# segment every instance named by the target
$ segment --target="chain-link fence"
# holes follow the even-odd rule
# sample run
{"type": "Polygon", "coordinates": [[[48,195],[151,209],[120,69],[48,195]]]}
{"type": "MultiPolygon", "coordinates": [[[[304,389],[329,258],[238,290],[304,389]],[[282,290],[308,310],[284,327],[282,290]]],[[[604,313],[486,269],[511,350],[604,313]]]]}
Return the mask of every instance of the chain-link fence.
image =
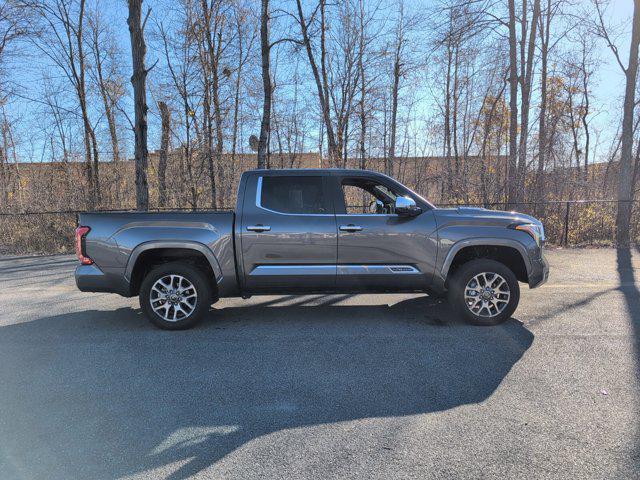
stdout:
{"type": "MultiPolygon", "coordinates": [[[[513,210],[532,215],[543,221],[548,243],[553,245],[574,246],[599,245],[613,245],[615,241],[615,222],[618,202],[605,200],[575,200],[571,201],[526,202],[513,206],[504,203],[440,205],[440,207],[466,206],[483,207],[499,210],[513,210]]],[[[44,212],[0,213],[0,253],[10,254],[44,253],[70,253],[74,249],[73,237],[79,211],[55,211],[44,212]]],[[[640,201],[633,201],[632,220],[629,226],[633,243],[640,243],[640,201]]],[[[181,209],[185,211],[193,211],[189,209],[181,209]]]]}

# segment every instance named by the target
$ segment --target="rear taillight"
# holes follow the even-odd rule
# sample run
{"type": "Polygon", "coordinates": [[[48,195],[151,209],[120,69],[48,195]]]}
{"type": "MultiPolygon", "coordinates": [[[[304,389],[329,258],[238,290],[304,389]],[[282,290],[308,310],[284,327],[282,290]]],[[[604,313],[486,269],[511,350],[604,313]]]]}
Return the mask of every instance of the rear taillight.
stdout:
{"type": "Polygon", "coordinates": [[[75,231],[75,244],[76,254],[81,264],[86,265],[93,264],[93,260],[85,255],[85,237],[91,229],[87,226],[78,226],[75,231]]]}

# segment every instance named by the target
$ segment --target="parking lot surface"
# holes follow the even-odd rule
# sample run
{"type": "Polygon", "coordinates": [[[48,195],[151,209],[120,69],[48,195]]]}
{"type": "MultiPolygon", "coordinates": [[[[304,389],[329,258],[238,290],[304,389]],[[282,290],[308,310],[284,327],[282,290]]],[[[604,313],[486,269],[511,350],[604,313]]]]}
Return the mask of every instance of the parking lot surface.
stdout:
{"type": "Polygon", "coordinates": [[[222,478],[226,479],[463,478],[640,478],[640,253],[607,249],[551,250],[551,280],[535,291],[523,287],[520,306],[514,318],[499,327],[473,327],[453,321],[448,306],[424,295],[348,295],[227,299],[215,305],[206,321],[191,331],[168,332],[155,329],[142,317],[136,300],[108,294],[88,294],[77,291],[73,281],[74,257],[0,257],[0,479],[222,478]]]}

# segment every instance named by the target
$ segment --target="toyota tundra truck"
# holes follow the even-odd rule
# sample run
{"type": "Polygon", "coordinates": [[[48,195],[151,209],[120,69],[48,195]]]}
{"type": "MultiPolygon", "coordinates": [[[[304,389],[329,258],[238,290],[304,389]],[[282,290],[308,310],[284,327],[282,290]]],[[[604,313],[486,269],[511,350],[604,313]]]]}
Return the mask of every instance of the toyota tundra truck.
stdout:
{"type": "Polygon", "coordinates": [[[76,287],[85,292],[112,292],[127,297],[138,296],[142,310],[156,327],[172,330],[189,328],[201,320],[219,298],[268,294],[350,293],[367,292],[423,292],[448,298],[454,314],[473,324],[495,325],[511,317],[519,302],[521,281],[533,289],[547,281],[549,269],[542,250],[545,240],[542,222],[528,215],[477,208],[439,208],[390,177],[372,171],[336,169],[295,169],[287,170],[252,170],[241,174],[235,211],[149,212],[100,212],[79,214],[75,248],[80,263],[75,272],[76,287]]]}

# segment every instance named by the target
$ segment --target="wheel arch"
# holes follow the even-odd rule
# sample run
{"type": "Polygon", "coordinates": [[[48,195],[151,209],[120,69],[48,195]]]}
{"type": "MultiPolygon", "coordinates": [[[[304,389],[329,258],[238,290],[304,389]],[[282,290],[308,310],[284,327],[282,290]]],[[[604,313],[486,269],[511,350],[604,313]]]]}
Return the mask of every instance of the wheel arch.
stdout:
{"type": "Polygon", "coordinates": [[[128,282],[131,295],[137,295],[143,278],[150,269],[163,263],[182,260],[186,263],[191,264],[201,269],[214,280],[211,284],[215,295],[217,294],[217,286],[223,279],[221,268],[215,256],[207,246],[198,242],[188,241],[173,242],[159,241],[151,241],[138,245],[132,252],[128,260],[125,271],[125,278],[128,282]]]}
{"type": "Polygon", "coordinates": [[[512,270],[519,281],[527,283],[531,269],[531,264],[526,247],[522,244],[514,240],[501,238],[477,238],[458,242],[451,247],[444,260],[440,272],[440,277],[445,289],[451,276],[461,265],[474,258],[486,258],[495,260],[503,264],[512,270]]]}

